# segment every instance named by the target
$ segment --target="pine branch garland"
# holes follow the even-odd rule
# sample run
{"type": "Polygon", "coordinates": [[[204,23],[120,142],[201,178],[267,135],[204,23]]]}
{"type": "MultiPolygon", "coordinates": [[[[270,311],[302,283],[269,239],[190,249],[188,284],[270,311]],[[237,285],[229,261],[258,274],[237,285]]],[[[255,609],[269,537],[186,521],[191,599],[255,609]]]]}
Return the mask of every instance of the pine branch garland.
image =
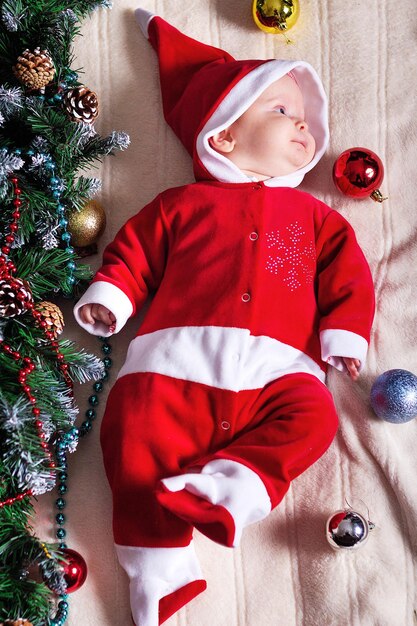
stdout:
{"type": "Polygon", "coordinates": [[[79,82],[79,70],[74,70],[73,39],[80,34],[81,21],[96,8],[112,6],[107,0],[0,0],[0,276],[3,298],[16,297],[17,285],[28,284],[33,301],[19,292],[23,299],[14,317],[9,317],[10,301],[2,301],[0,309],[0,622],[24,617],[34,626],[48,626],[65,623],[67,609],[57,607],[57,596],[65,591],[62,566],[62,546],[46,544],[36,536],[31,525],[34,511],[31,498],[51,489],[66,470],[66,453],[76,450],[79,432],[75,425],[79,411],[72,392],[72,382],[103,381],[106,374],[101,360],[79,348],[70,340],[56,340],[36,306],[41,301],[80,291],[92,273],[87,266],[76,263],[67,228],[69,212],[81,209],[100,189],[100,180],[84,175],[83,170],[118,150],[124,150],[129,144],[128,135],[116,131],[105,137],[99,136],[94,127],[94,109],[87,123],[73,119],[64,104],[66,92],[89,94],[89,90],[79,82]],[[21,55],[23,59],[21,71],[12,70],[21,55]],[[42,74],[26,81],[25,71],[42,74]]]}

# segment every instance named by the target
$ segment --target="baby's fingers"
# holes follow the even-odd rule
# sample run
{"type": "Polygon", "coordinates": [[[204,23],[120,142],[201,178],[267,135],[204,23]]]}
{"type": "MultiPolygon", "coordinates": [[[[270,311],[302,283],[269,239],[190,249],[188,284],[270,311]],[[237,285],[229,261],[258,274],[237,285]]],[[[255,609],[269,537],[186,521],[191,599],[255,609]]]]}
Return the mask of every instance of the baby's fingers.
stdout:
{"type": "Polygon", "coordinates": [[[84,323],[90,324],[94,324],[95,320],[92,314],[92,306],[91,304],[87,304],[82,306],[79,310],[79,314],[81,319],[84,323]]]}
{"type": "Polygon", "coordinates": [[[91,313],[93,318],[98,321],[99,321],[108,326],[111,323],[110,318],[110,312],[107,308],[100,304],[93,304],[91,313]]]}
{"type": "Polygon", "coordinates": [[[345,361],[349,374],[353,380],[357,380],[359,376],[360,360],[356,359],[346,359],[345,361]]]}

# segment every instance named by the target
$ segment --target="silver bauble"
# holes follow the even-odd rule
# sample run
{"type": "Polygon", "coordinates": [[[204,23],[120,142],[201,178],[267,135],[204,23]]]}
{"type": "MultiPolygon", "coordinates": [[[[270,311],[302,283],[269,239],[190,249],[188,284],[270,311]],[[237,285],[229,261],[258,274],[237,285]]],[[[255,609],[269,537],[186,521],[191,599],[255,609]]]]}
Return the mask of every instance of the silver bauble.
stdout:
{"type": "Polygon", "coordinates": [[[359,513],[349,509],[347,510],[340,510],[332,514],[328,519],[326,525],[326,536],[331,547],[337,550],[346,549],[350,550],[355,549],[364,544],[369,536],[369,532],[374,527],[373,523],[368,521],[359,513]]]}
{"type": "Polygon", "coordinates": [[[413,373],[406,370],[398,369],[393,369],[385,372],[376,379],[371,390],[371,406],[378,417],[388,422],[398,424],[408,422],[417,416],[417,377],[413,373]]]}

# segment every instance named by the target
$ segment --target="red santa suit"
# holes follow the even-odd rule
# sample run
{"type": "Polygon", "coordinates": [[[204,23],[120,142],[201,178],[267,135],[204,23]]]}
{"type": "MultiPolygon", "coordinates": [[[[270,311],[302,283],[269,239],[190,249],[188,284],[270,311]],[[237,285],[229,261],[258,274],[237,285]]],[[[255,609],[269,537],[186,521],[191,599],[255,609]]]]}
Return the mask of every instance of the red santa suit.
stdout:
{"type": "Polygon", "coordinates": [[[190,40],[160,18],[139,9],[137,18],[158,54],[165,117],[193,156],[197,183],[165,191],[126,223],[105,251],[102,266],[74,311],[79,322],[93,334],[109,335],[109,329],[98,323],[91,327],[80,320],[78,310],[84,303],[102,303],[116,316],[116,332],[139,310],[151,292],[154,297],[109,397],[101,433],[105,467],[113,493],[116,551],[130,578],[132,612],[137,626],[156,626],[206,587],[192,545],[193,527],[226,546],[237,546],[244,527],[265,517],[282,500],[292,480],[318,459],[332,442],[338,423],[331,395],[323,383],[328,362],[343,370],[342,356],[365,360],[374,308],[373,289],[369,268],[349,224],[336,212],[312,196],[294,189],[322,156],[328,140],[326,102],[321,83],[312,67],[303,62],[275,61],[236,61],[225,52],[190,40]],[[208,137],[232,124],[269,85],[290,71],[303,93],[308,126],[316,141],[316,154],[311,164],[289,176],[254,182],[210,147],[208,137]]]}

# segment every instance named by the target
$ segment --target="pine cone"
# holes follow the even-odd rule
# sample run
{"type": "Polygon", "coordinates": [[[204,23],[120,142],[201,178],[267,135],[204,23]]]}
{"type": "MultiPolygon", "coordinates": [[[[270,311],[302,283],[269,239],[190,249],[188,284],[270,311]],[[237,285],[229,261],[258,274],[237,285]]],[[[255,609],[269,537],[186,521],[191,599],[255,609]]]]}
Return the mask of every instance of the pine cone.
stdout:
{"type": "Polygon", "coordinates": [[[17,79],[25,86],[31,89],[35,89],[39,90],[49,84],[54,79],[55,70],[52,59],[46,50],[42,50],[38,47],[32,52],[27,49],[18,57],[16,65],[12,68],[17,79]]]}
{"type": "Polygon", "coordinates": [[[99,113],[98,100],[96,93],[82,85],[72,89],[65,93],[63,100],[64,105],[68,114],[73,121],[91,124],[95,121],[99,113]]]}
{"type": "Polygon", "coordinates": [[[25,311],[27,303],[33,301],[32,294],[29,285],[26,281],[16,278],[14,278],[9,281],[8,279],[0,279],[0,317],[13,317],[21,314],[25,311]]]}
{"type": "Polygon", "coordinates": [[[11,619],[7,619],[6,621],[0,623],[0,626],[33,626],[32,623],[25,619],[21,618],[15,620],[11,619]]]}
{"type": "Polygon", "coordinates": [[[60,334],[61,334],[64,328],[64,318],[62,312],[59,307],[55,304],[51,302],[47,301],[42,301],[36,305],[36,310],[41,313],[48,326],[47,330],[51,330],[54,334],[55,338],[60,334]]]}

